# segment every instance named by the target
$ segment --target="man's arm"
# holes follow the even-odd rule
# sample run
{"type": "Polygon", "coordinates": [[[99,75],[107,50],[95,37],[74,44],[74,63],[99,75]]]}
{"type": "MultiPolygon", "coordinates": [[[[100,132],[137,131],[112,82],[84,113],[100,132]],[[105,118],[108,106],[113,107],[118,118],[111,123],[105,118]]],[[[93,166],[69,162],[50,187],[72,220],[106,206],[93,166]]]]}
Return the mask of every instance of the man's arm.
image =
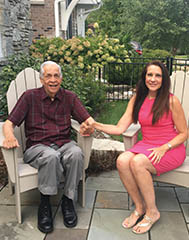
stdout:
{"type": "Polygon", "coordinates": [[[3,126],[3,133],[5,138],[3,142],[3,147],[8,149],[16,147],[19,147],[19,144],[15,136],[14,135],[14,125],[10,120],[6,120],[3,126]]]}

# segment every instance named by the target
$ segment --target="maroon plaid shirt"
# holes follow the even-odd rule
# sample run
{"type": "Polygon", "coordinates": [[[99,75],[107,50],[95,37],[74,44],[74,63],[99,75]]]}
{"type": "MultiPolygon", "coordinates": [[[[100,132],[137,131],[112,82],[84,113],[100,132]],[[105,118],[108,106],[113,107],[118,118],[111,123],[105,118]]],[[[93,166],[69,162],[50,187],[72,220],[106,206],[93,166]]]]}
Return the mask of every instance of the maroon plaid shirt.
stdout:
{"type": "Polygon", "coordinates": [[[26,144],[26,148],[39,143],[47,145],[54,143],[61,147],[65,143],[70,141],[71,120],[71,116],[80,123],[86,120],[90,115],[81,103],[76,94],[70,91],[61,88],[56,95],[54,101],[51,101],[50,97],[46,93],[43,87],[39,88],[28,90],[20,97],[17,103],[8,118],[14,125],[19,126],[25,119],[25,134],[27,139],[26,144]]]}

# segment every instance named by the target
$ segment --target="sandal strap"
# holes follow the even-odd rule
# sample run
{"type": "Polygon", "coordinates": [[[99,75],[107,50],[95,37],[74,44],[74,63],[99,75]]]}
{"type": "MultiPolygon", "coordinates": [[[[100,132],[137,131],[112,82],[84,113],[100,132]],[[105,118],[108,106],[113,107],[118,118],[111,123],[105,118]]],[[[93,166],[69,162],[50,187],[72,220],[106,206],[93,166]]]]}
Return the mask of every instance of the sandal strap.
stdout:
{"type": "Polygon", "coordinates": [[[135,211],[134,209],[134,215],[138,217],[140,217],[141,216],[136,209],[135,211]]]}
{"type": "Polygon", "coordinates": [[[145,215],[144,218],[145,219],[151,224],[153,224],[153,222],[152,218],[148,217],[150,216],[145,215]]]}
{"type": "Polygon", "coordinates": [[[139,223],[138,226],[141,227],[146,227],[150,225],[153,225],[153,222],[151,218],[146,215],[145,214],[144,219],[148,222],[144,223],[139,223]]]}
{"type": "Polygon", "coordinates": [[[130,216],[123,221],[122,226],[125,228],[130,228],[134,226],[141,217],[142,216],[144,215],[142,213],[142,215],[138,213],[137,209],[136,211],[135,209],[133,212],[130,216]],[[131,220],[132,216],[131,218],[132,214],[134,215],[137,217],[138,217],[138,218],[135,223],[131,224],[131,220]],[[125,221],[125,220],[127,219],[128,222],[126,226],[125,221]]]}

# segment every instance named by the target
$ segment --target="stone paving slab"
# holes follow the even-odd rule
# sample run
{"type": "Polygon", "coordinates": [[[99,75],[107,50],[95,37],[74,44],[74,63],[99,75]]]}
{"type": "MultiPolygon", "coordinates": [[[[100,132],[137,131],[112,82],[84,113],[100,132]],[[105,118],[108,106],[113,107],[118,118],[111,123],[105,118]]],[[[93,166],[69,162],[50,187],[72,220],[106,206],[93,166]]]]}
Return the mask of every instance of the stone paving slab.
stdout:
{"type": "MultiPolygon", "coordinates": [[[[18,225],[16,217],[16,211],[14,203],[14,196],[10,196],[9,193],[8,188],[4,188],[0,195],[0,233],[2,234],[0,238],[2,240],[14,240],[12,239],[20,240],[31,239],[40,240],[44,239],[45,235],[38,230],[37,225],[37,217],[38,201],[30,200],[37,197],[35,191],[31,191],[27,192],[24,197],[22,202],[27,205],[22,205],[22,213],[23,223],[18,225]],[[34,204],[34,206],[29,206],[29,204],[34,204]],[[10,201],[9,196],[11,199],[10,201]]],[[[69,239],[86,239],[86,234],[87,234],[91,218],[92,211],[96,195],[96,191],[86,191],[86,207],[82,208],[77,202],[76,205],[76,210],[78,214],[78,224],[76,228],[80,228],[78,232],[72,231],[77,229],[68,229],[64,226],[63,221],[62,214],[60,208],[57,211],[57,206],[52,207],[53,214],[57,213],[56,214],[54,222],[54,231],[55,236],[58,236],[61,229],[67,236],[69,231],[71,238],[69,239]],[[75,238],[75,236],[80,236],[80,238],[75,238]]],[[[56,200],[60,202],[60,195],[56,200]]],[[[50,234],[50,238],[54,235],[50,234]]],[[[58,238],[55,239],[58,240],[58,238]]]]}
{"type": "MultiPolygon", "coordinates": [[[[37,220],[36,216],[37,212],[37,207],[33,207],[27,206],[28,207],[23,207],[23,222],[22,224],[18,224],[16,217],[15,210],[15,206],[5,206],[1,205],[0,208],[0,239],[3,240],[35,240],[43,240],[45,236],[46,235],[42,233],[38,230],[37,225],[37,220]]],[[[54,207],[52,211],[55,211],[54,207]]]]}
{"type": "Polygon", "coordinates": [[[21,225],[17,224],[14,202],[14,196],[9,196],[8,187],[4,188],[0,193],[0,240],[55,240],[60,240],[64,239],[71,240],[123,240],[161,240],[189,240],[189,190],[181,187],[171,186],[155,183],[157,205],[161,213],[161,218],[153,227],[150,232],[139,236],[133,233],[131,229],[124,229],[121,225],[122,221],[129,215],[133,209],[128,210],[128,195],[120,180],[117,170],[107,172],[103,172],[96,176],[91,176],[87,178],[86,185],[86,206],[84,209],[76,202],[76,210],[78,214],[78,224],[74,229],[69,229],[64,226],[60,206],[59,206],[62,193],[52,199],[53,208],[53,212],[56,212],[55,221],[55,227],[54,232],[46,236],[37,229],[37,208],[39,201],[39,195],[38,190],[33,190],[26,193],[22,194],[22,205],[23,222],[21,225]]]}
{"type": "Polygon", "coordinates": [[[87,236],[88,230],[76,229],[55,229],[52,233],[48,234],[46,238],[44,239],[47,240],[86,240],[87,238],[87,236]]]}
{"type": "Polygon", "coordinates": [[[161,217],[159,221],[153,226],[149,233],[146,233],[139,236],[133,233],[131,229],[124,229],[121,225],[122,221],[128,216],[130,215],[130,211],[125,210],[99,209],[95,209],[94,212],[91,227],[89,231],[88,240],[94,240],[98,239],[109,240],[109,239],[114,240],[120,240],[124,239],[135,240],[141,239],[162,240],[188,240],[189,238],[187,227],[189,226],[185,222],[183,218],[182,213],[172,212],[161,212],[161,217]]]}
{"type": "Polygon", "coordinates": [[[113,178],[115,177],[110,178],[106,177],[88,177],[86,181],[86,189],[89,190],[94,190],[111,191],[126,192],[125,188],[124,187],[119,178],[113,178]]]}
{"type": "MultiPolygon", "coordinates": [[[[89,227],[92,211],[92,209],[83,209],[82,211],[77,209],[76,209],[78,217],[78,223],[76,227],[73,229],[86,229],[86,231],[89,227]]],[[[66,229],[68,228],[64,225],[63,220],[63,218],[61,208],[60,206],[59,208],[55,218],[54,224],[54,228],[57,229],[66,229]]]]}
{"type": "MultiPolygon", "coordinates": [[[[21,204],[24,205],[33,205],[38,206],[40,201],[40,195],[38,190],[36,189],[35,189],[22,193],[21,194],[21,204]]],[[[3,188],[3,189],[0,193],[0,205],[15,205],[15,195],[10,195],[9,191],[8,186],[7,186],[3,188]]],[[[56,206],[59,204],[62,194],[62,192],[61,189],[57,195],[51,197],[51,204],[56,206]]]]}
{"type": "Polygon", "coordinates": [[[155,223],[150,232],[151,238],[153,240],[188,240],[189,238],[187,227],[182,215],[182,213],[174,212],[161,212],[161,216],[160,220],[156,223],[155,223]]]}
{"type": "Polygon", "coordinates": [[[124,229],[121,225],[121,224],[126,217],[129,216],[131,212],[127,210],[109,209],[95,209],[93,215],[92,221],[87,240],[98,240],[96,239],[103,240],[127,240],[125,239],[132,240],[149,240],[148,235],[148,233],[139,236],[133,233],[131,229],[124,229]]]}
{"type": "Polygon", "coordinates": [[[127,209],[128,211],[128,195],[127,193],[119,192],[104,192],[98,191],[96,200],[95,204],[95,208],[101,208],[118,209],[127,209]]]}
{"type": "MultiPolygon", "coordinates": [[[[75,204],[75,208],[78,216],[78,223],[76,227],[73,229],[83,229],[87,230],[89,227],[92,213],[95,199],[96,195],[96,191],[86,191],[86,204],[85,208],[81,207],[78,202],[75,204]]],[[[63,218],[61,208],[61,206],[59,206],[54,222],[54,225],[55,229],[67,229],[64,224],[63,222],[63,218]]],[[[70,234],[72,234],[71,232],[70,234]]]]}
{"type": "Polygon", "coordinates": [[[185,220],[189,225],[189,203],[187,204],[181,204],[181,205],[185,219],[185,220]]]}
{"type": "Polygon", "coordinates": [[[178,199],[180,203],[189,203],[189,188],[177,187],[175,189],[178,199]]]}
{"type": "Polygon", "coordinates": [[[155,187],[156,202],[157,206],[160,211],[181,211],[178,200],[177,199],[174,189],[175,188],[161,187],[155,187]]]}

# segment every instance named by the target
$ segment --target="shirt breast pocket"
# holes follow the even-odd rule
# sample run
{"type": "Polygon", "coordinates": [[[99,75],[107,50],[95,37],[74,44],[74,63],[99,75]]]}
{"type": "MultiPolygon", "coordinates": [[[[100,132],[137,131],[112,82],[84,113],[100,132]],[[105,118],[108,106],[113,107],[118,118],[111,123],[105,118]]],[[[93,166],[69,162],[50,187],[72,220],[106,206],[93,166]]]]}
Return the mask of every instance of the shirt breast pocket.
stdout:
{"type": "Polygon", "coordinates": [[[55,123],[56,121],[56,125],[62,128],[62,127],[65,128],[72,126],[71,125],[71,116],[69,115],[57,115],[56,119],[55,123]]]}

